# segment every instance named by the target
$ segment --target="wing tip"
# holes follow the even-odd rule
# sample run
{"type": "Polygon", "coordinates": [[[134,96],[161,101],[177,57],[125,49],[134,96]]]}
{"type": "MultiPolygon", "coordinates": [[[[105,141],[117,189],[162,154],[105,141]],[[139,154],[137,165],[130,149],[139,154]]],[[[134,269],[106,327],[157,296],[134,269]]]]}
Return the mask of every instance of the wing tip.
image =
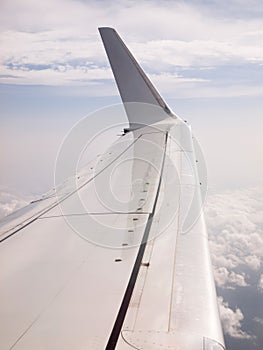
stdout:
{"type": "Polygon", "coordinates": [[[105,26],[106,27],[102,26],[104,27],[98,27],[98,31],[101,33],[107,31],[111,31],[116,32],[116,31],[113,27],[109,27],[105,26]]]}
{"type": "MultiPolygon", "coordinates": [[[[112,71],[124,105],[130,102],[143,103],[160,106],[166,114],[159,118],[164,119],[168,115],[173,117],[174,115],[168,106],[142,69],[121,38],[114,28],[105,26],[106,27],[98,27],[99,32],[107,54],[112,71]]],[[[133,118],[128,116],[130,115],[125,106],[129,120],[133,118]]]]}

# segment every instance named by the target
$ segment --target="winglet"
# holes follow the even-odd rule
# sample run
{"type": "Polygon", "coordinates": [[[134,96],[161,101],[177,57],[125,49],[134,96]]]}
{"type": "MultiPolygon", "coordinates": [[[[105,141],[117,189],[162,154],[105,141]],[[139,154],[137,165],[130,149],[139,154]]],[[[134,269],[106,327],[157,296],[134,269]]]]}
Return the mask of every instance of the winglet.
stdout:
{"type": "MultiPolygon", "coordinates": [[[[133,116],[127,107],[127,104],[132,102],[141,103],[152,105],[159,107],[166,113],[160,115],[159,119],[161,120],[167,118],[168,115],[173,116],[169,108],[144,72],[130,52],[118,34],[113,28],[104,27],[99,29],[100,34],[109,60],[119,91],[127,113],[131,125],[135,122],[133,116]]],[[[144,123],[143,119],[141,123],[144,123]]],[[[153,120],[155,122],[159,120],[153,120]]],[[[147,123],[149,123],[148,119],[147,123]]]]}

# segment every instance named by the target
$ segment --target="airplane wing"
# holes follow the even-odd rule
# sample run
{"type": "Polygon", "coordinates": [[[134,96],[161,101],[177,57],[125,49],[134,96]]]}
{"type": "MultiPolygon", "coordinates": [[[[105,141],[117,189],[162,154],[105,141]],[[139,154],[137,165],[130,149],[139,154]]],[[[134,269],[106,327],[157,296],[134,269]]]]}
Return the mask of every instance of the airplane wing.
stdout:
{"type": "Polygon", "coordinates": [[[0,227],[0,339],[1,349],[27,350],[32,349],[82,349],[128,349],[221,350],[225,348],[218,311],[202,205],[200,178],[198,172],[196,150],[189,125],[173,114],[114,30],[110,28],[101,28],[100,32],[129,120],[129,128],[104,154],[90,163],[73,178],[67,180],[38,200],[2,220],[0,227]]]}

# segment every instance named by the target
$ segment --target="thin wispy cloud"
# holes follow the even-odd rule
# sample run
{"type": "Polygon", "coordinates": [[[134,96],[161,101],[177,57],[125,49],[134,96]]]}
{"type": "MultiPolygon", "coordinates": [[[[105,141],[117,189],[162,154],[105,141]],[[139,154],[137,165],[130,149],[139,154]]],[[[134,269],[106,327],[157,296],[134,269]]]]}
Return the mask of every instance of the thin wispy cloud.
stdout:
{"type": "Polygon", "coordinates": [[[263,274],[261,274],[258,284],[258,288],[263,294],[263,274]]]}
{"type": "Polygon", "coordinates": [[[243,1],[236,1],[224,10],[220,2],[214,1],[208,5],[198,1],[165,1],[161,3],[153,1],[139,3],[132,1],[109,2],[106,7],[104,2],[62,0],[48,1],[40,4],[27,0],[22,2],[16,1],[3,3],[0,16],[1,22],[1,41],[0,66],[2,75],[0,79],[3,83],[20,84],[70,85],[87,86],[92,95],[92,85],[106,79],[110,87],[112,78],[96,28],[105,25],[116,27],[120,32],[147,72],[153,75],[155,83],[164,89],[168,96],[174,91],[174,86],[179,85],[179,97],[195,97],[238,96],[248,94],[257,96],[263,94],[262,84],[258,83],[262,80],[263,48],[259,44],[263,38],[263,16],[247,15],[247,6],[242,8],[243,1]],[[255,70],[258,74],[248,77],[245,72],[255,70]],[[238,75],[231,73],[230,67],[238,67],[238,75]],[[137,16],[143,12],[148,16],[137,16]],[[209,75],[204,68],[210,68],[209,75]],[[126,19],[132,17],[132,22],[126,19]]]}

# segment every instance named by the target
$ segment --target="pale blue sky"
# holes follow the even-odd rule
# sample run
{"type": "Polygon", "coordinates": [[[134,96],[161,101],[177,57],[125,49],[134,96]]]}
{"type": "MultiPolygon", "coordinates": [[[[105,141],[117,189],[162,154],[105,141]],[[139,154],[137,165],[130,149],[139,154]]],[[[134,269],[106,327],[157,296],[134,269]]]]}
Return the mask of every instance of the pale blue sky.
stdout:
{"type": "Polygon", "coordinates": [[[41,2],[12,0],[2,2],[0,16],[1,45],[0,62],[1,121],[5,132],[1,139],[5,150],[1,160],[4,170],[2,184],[20,189],[22,184],[28,191],[37,192],[48,189],[52,182],[51,164],[54,160],[57,148],[65,132],[79,119],[95,109],[120,101],[97,29],[100,26],[112,26],[117,29],[173,110],[192,124],[206,155],[210,187],[216,189],[261,185],[263,165],[259,158],[263,143],[261,135],[263,98],[263,6],[261,1],[161,1],[149,1],[145,2],[127,1],[108,2],[86,1],[58,0],[41,2]],[[24,170],[20,172],[19,180],[12,179],[16,166],[16,153],[21,160],[21,154],[34,145],[37,137],[40,165],[34,153],[25,157],[24,170]],[[31,162],[30,156],[36,166],[34,172],[27,173],[31,162]],[[46,150],[41,149],[44,143],[46,150]]]}

